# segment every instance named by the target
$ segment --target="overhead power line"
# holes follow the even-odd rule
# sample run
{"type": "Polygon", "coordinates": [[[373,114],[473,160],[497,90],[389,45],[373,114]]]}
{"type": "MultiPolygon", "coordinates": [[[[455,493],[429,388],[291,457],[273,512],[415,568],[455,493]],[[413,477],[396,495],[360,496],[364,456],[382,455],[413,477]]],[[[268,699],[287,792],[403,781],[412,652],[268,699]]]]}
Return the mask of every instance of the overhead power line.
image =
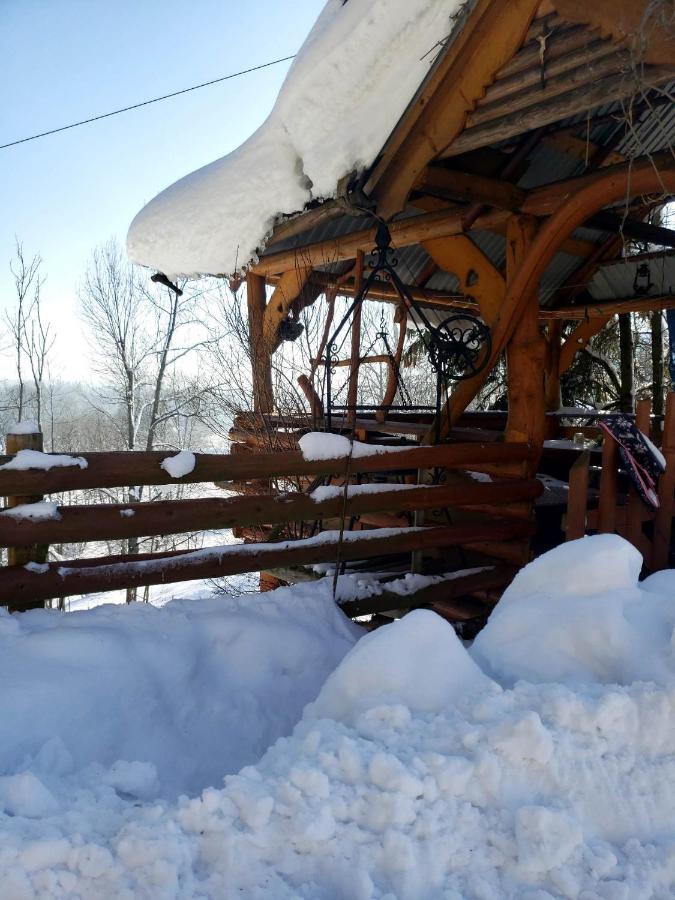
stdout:
{"type": "Polygon", "coordinates": [[[296,56],[294,54],[271,61],[233,73],[180,90],[95,116],[73,123],[0,145],[0,150],[11,147],[71,129],[152,104],[184,94],[247,74],[291,60],[296,56]]]}

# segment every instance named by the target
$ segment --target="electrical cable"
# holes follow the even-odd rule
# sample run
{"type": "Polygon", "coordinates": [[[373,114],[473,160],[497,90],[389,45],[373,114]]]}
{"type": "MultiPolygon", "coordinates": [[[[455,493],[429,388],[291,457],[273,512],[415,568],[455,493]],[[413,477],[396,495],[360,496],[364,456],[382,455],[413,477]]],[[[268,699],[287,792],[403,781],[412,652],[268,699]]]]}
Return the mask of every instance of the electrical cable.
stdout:
{"type": "Polygon", "coordinates": [[[293,59],[296,54],[274,60],[180,90],[102,114],[98,115],[73,123],[0,145],[0,150],[5,149],[97,121],[129,111],[146,106],[228,80],[266,68],[293,59]]]}

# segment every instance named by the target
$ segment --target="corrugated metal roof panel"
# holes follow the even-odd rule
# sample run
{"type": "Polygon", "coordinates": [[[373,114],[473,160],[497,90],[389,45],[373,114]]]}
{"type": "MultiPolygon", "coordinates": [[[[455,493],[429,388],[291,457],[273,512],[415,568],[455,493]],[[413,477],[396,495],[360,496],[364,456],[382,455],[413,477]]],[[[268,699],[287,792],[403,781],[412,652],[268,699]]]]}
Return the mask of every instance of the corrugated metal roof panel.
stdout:
{"type": "MultiPolygon", "coordinates": [[[[589,291],[594,299],[601,300],[609,300],[619,298],[633,298],[636,294],[634,284],[638,266],[641,262],[627,257],[625,261],[618,263],[614,263],[601,267],[590,282],[589,291]]],[[[647,261],[649,268],[649,282],[653,285],[646,296],[658,296],[666,294],[675,294],[675,253],[671,252],[657,258],[653,258],[647,261]]]]}

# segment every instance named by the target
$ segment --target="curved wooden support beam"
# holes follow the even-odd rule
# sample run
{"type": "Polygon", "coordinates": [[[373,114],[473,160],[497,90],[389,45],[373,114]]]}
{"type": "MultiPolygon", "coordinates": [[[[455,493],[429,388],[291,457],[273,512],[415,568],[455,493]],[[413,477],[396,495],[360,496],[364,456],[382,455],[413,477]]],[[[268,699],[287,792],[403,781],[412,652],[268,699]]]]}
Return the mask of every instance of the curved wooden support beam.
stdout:
{"type": "Polygon", "coordinates": [[[540,279],[563,241],[590,216],[609,203],[628,197],[657,192],[675,193],[675,167],[657,172],[649,161],[635,167],[632,171],[608,172],[572,197],[543,225],[530,247],[529,251],[509,285],[492,334],[492,352],[488,366],[478,376],[460,383],[448,401],[441,426],[441,433],[447,435],[450,426],[456,422],[480,389],[503,351],[527,305],[538,290],[540,279]]]}
{"type": "Polygon", "coordinates": [[[600,317],[592,318],[577,325],[561,347],[558,368],[559,375],[562,375],[571,365],[577,352],[586,347],[590,339],[602,330],[607,324],[613,316],[608,315],[600,317]]]}
{"type": "Polygon", "coordinates": [[[293,303],[298,297],[307,284],[312,272],[312,267],[302,266],[285,271],[279,280],[265,309],[263,324],[263,339],[268,352],[272,352],[275,348],[279,326],[288,314],[293,303]]]}
{"type": "Polygon", "coordinates": [[[490,260],[470,238],[464,235],[456,235],[425,241],[422,245],[438,267],[457,276],[460,282],[460,291],[464,294],[475,297],[482,316],[489,325],[495,320],[506,290],[505,279],[490,260]]]}

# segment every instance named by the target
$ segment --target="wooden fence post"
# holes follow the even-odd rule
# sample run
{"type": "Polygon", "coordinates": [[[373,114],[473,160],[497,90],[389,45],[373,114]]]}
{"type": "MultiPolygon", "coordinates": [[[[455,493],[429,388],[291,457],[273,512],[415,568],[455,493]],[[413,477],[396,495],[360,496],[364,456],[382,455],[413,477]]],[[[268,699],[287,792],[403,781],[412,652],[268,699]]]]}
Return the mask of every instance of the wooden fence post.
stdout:
{"type": "Polygon", "coordinates": [[[567,512],[565,533],[567,541],[578,539],[584,536],[586,532],[586,521],[589,475],[590,459],[590,451],[583,451],[570,470],[567,512]]]}
{"type": "MultiPolygon", "coordinates": [[[[22,450],[43,451],[43,434],[39,431],[25,431],[9,432],[5,437],[5,446],[7,455],[13,455],[22,450]]],[[[18,547],[8,548],[8,566],[23,566],[30,562],[39,563],[46,563],[48,554],[48,545],[34,545],[26,547],[18,547]]],[[[43,495],[23,496],[6,496],[6,507],[10,508],[43,500],[43,495]]],[[[32,608],[43,608],[44,601],[36,601],[32,608]]],[[[30,608],[23,604],[22,609],[30,608]]]]}
{"type": "Polygon", "coordinates": [[[652,563],[652,570],[658,570],[668,567],[669,563],[671,537],[672,533],[673,504],[675,489],[675,393],[671,392],[667,394],[662,446],[662,451],[666,460],[666,469],[659,481],[658,491],[660,504],[655,516],[652,563]]]}

